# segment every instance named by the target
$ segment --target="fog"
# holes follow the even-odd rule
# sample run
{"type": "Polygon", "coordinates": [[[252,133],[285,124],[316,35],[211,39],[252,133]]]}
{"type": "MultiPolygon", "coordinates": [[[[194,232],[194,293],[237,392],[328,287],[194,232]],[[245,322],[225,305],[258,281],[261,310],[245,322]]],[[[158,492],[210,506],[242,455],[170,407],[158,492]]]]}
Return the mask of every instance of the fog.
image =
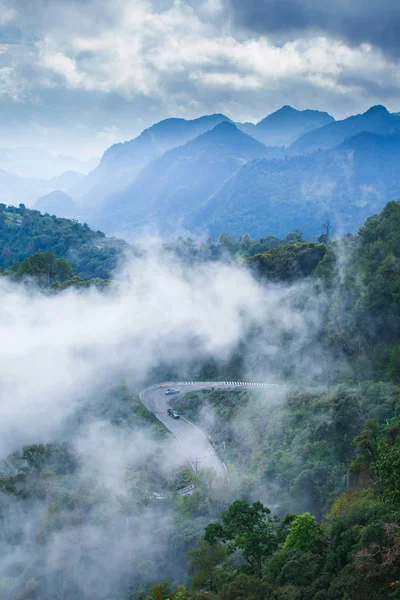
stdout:
{"type": "MultiPolygon", "coordinates": [[[[78,472],[63,474],[62,485],[79,489],[79,504],[70,498],[67,526],[57,527],[57,489],[53,489],[25,504],[9,495],[1,495],[1,519],[5,525],[1,539],[0,585],[4,588],[1,598],[11,599],[16,592],[33,586],[40,598],[118,599],[121,588],[133,579],[138,590],[144,581],[158,581],[161,575],[185,578],[186,541],[198,538],[207,517],[196,518],[188,534],[187,525],[177,522],[173,498],[168,491],[166,500],[148,501],[148,490],[166,493],[169,483],[186,464],[176,440],[136,420],[118,425],[105,414],[117,410],[119,400],[112,392],[113,386],[123,385],[132,399],[163,368],[191,377],[210,358],[222,367],[240,347],[248,377],[274,382],[289,371],[294,380],[320,378],[327,360],[318,345],[313,346],[320,328],[325,299],[312,293],[308,283],[290,286],[264,285],[256,281],[248,270],[235,264],[217,263],[188,268],[158,249],[141,257],[127,260],[108,291],[71,289],[55,294],[44,293],[30,284],[16,284],[1,278],[0,345],[1,384],[0,391],[0,454],[2,459],[28,444],[69,442],[78,461],[78,472]]],[[[0,475],[18,474],[18,458],[3,461],[0,475]]]]}

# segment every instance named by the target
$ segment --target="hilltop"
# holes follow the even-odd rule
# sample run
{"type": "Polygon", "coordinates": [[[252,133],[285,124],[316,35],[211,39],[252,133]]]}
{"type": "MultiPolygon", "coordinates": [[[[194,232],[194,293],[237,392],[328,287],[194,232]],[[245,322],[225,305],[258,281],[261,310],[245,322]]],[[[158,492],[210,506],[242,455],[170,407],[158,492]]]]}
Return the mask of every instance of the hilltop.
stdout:
{"type": "Polygon", "coordinates": [[[58,258],[67,258],[76,272],[82,279],[89,279],[97,277],[106,279],[110,277],[124,251],[128,250],[128,245],[121,240],[106,237],[104,233],[91,230],[86,223],[81,224],[74,220],[41,214],[39,211],[27,209],[22,203],[18,208],[0,203],[0,268],[9,268],[15,263],[23,260],[39,251],[53,250],[58,258]]]}

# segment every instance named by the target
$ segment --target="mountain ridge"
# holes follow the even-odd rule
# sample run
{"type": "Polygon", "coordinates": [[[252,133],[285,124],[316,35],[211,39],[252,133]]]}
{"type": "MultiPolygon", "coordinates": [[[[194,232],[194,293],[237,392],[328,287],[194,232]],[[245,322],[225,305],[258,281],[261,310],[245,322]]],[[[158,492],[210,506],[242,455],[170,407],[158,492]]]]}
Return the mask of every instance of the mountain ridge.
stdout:
{"type": "Polygon", "coordinates": [[[350,116],[345,119],[328,124],[316,130],[306,133],[293,143],[289,148],[289,152],[293,154],[300,154],[309,153],[319,149],[327,149],[338,145],[348,138],[350,138],[364,131],[383,135],[400,131],[400,117],[390,112],[382,105],[371,106],[365,113],[350,116]]]}
{"type": "Polygon", "coordinates": [[[303,134],[309,131],[314,130],[326,124],[334,122],[334,118],[329,113],[310,109],[302,110],[298,110],[288,105],[285,105],[276,111],[263,118],[256,125],[249,123],[242,124],[242,129],[266,145],[271,146],[288,146],[303,134]]]}
{"type": "Polygon", "coordinates": [[[148,222],[155,224],[173,224],[173,220],[179,220],[181,211],[187,212],[203,202],[241,165],[250,160],[268,155],[269,149],[240,130],[232,123],[222,122],[213,129],[184,144],[172,149],[150,163],[139,175],[130,186],[121,193],[108,198],[104,207],[105,211],[99,218],[90,221],[98,226],[107,228],[114,227],[114,231],[119,231],[117,224],[126,227],[127,223],[134,221],[135,228],[148,222]],[[158,223],[162,209],[165,214],[158,223]]]}

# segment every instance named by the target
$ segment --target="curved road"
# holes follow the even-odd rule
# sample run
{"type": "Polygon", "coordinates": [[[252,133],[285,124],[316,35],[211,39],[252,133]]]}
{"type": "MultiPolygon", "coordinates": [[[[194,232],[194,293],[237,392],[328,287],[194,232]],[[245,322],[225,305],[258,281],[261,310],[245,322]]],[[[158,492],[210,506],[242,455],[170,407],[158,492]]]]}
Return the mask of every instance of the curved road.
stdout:
{"type": "Polygon", "coordinates": [[[201,468],[213,468],[219,477],[224,477],[227,473],[226,467],[218,456],[207,435],[199,428],[184,417],[175,420],[168,415],[167,411],[173,403],[175,396],[165,394],[166,389],[172,387],[180,388],[180,394],[209,388],[264,387],[270,388],[277,387],[286,387],[279,384],[273,384],[241,382],[166,382],[140,391],[139,396],[146,408],[155,415],[158,420],[163,423],[176,438],[195,473],[201,468]]]}

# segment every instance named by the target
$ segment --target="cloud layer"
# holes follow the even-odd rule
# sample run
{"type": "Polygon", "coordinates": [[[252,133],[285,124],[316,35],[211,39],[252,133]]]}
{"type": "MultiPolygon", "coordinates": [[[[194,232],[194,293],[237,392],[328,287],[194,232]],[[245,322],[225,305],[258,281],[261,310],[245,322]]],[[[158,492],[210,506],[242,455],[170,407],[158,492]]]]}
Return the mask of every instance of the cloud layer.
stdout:
{"type": "Polygon", "coordinates": [[[7,455],[25,445],[68,440],[79,456],[80,468],[78,478],[79,500],[66,527],[49,527],[53,513],[44,503],[32,500],[28,510],[5,494],[0,495],[2,522],[7,524],[0,533],[1,579],[3,597],[12,600],[24,576],[28,584],[47,587],[48,597],[66,597],[67,592],[100,599],[111,597],[132,578],[162,578],[167,564],[173,563],[173,578],[183,576],[178,569],[187,550],[187,539],[198,539],[205,524],[204,519],[178,520],[173,509],[173,500],[144,507],[137,498],[144,466],[155,474],[155,490],[182,466],[182,452],[172,437],[161,440],[125,417],[120,426],[113,426],[98,408],[105,403],[107,408],[115,399],[106,391],[124,381],[132,394],[138,391],[153,370],[161,364],[183,371],[194,364],[197,369],[205,357],[224,362],[240,345],[251,375],[267,380],[275,375],[274,366],[280,369],[295,361],[303,379],[323,368],[324,358],[315,340],[321,323],[321,301],[304,285],[292,287],[262,286],[243,268],[236,265],[216,264],[186,268],[155,250],[144,257],[135,259],[124,266],[112,289],[105,293],[94,290],[70,290],[54,295],[41,293],[28,286],[13,284],[1,277],[0,348],[0,475],[19,473],[10,471],[15,457],[3,462],[7,455]],[[180,548],[181,557],[172,554],[180,548]]]}
{"type": "Polygon", "coordinates": [[[351,45],[367,43],[382,49],[390,55],[398,56],[400,49],[400,42],[398,34],[400,22],[400,4],[395,0],[383,0],[379,2],[375,0],[341,0],[337,2],[322,2],[315,0],[251,0],[244,2],[237,0],[227,0],[233,12],[234,21],[240,26],[245,26],[252,30],[265,34],[276,34],[281,36],[296,35],[318,31],[325,35],[342,38],[351,45]]]}
{"type": "MultiPolygon", "coordinates": [[[[253,333],[248,354],[249,369],[261,379],[268,378],[273,364],[279,369],[294,353],[301,373],[303,369],[301,347],[307,347],[318,331],[321,312],[320,299],[310,297],[308,288],[287,289],[273,286],[266,288],[257,283],[247,271],[236,266],[217,264],[186,270],[178,264],[166,261],[165,254],[136,259],[125,267],[114,289],[106,294],[93,290],[82,293],[70,290],[55,296],[32,292],[31,288],[9,283],[4,277],[0,282],[2,299],[0,334],[3,341],[0,350],[1,378],[0,401],[0,455],[26,444],[55,439],[65,421],[81,404],[111,383],[125,379],[138,390],[153,369],[162,364],[167,364],[183,373],[194,364],[198,366],[206,356],[223,362],[253,333]],[[282,362],[281,348],[286,339],[285,361],[282,362]]],[[[306,369],[308,374],[319,367],[314,358],[306,369]]]]}
{"type": "Polygon", "coordinates": [[[292,0],[277,3],[272,1],[205,0],[201,2],[174,0],[117,0],[112,3],[101,0],[59,0],[15,3],[10,0],[2,0],[0,28],[0,97],[3,107],[3,121],[12,123],[14,134],[23,131],[16,125],[25,124],[25,137],[42,138],[42,143],[72,145],[73,136],[80,136],[81,145],[99,149],[118,139],[129,138],[149,124],[167,116],[194,117],[204,113],[223,112],[238,120],[256,120],[284,104],[328,110],[339,116],[361,111],[375,103],[385,103],[394,111],[399,95],[399,79],[396,56],[397,44],[394,34],[398,21],[399,5],[386,0],[384,9],[374,1],[363,8],[360,2],[342,2],[331,5],[314,1],[299,3],[292,0]]]}

